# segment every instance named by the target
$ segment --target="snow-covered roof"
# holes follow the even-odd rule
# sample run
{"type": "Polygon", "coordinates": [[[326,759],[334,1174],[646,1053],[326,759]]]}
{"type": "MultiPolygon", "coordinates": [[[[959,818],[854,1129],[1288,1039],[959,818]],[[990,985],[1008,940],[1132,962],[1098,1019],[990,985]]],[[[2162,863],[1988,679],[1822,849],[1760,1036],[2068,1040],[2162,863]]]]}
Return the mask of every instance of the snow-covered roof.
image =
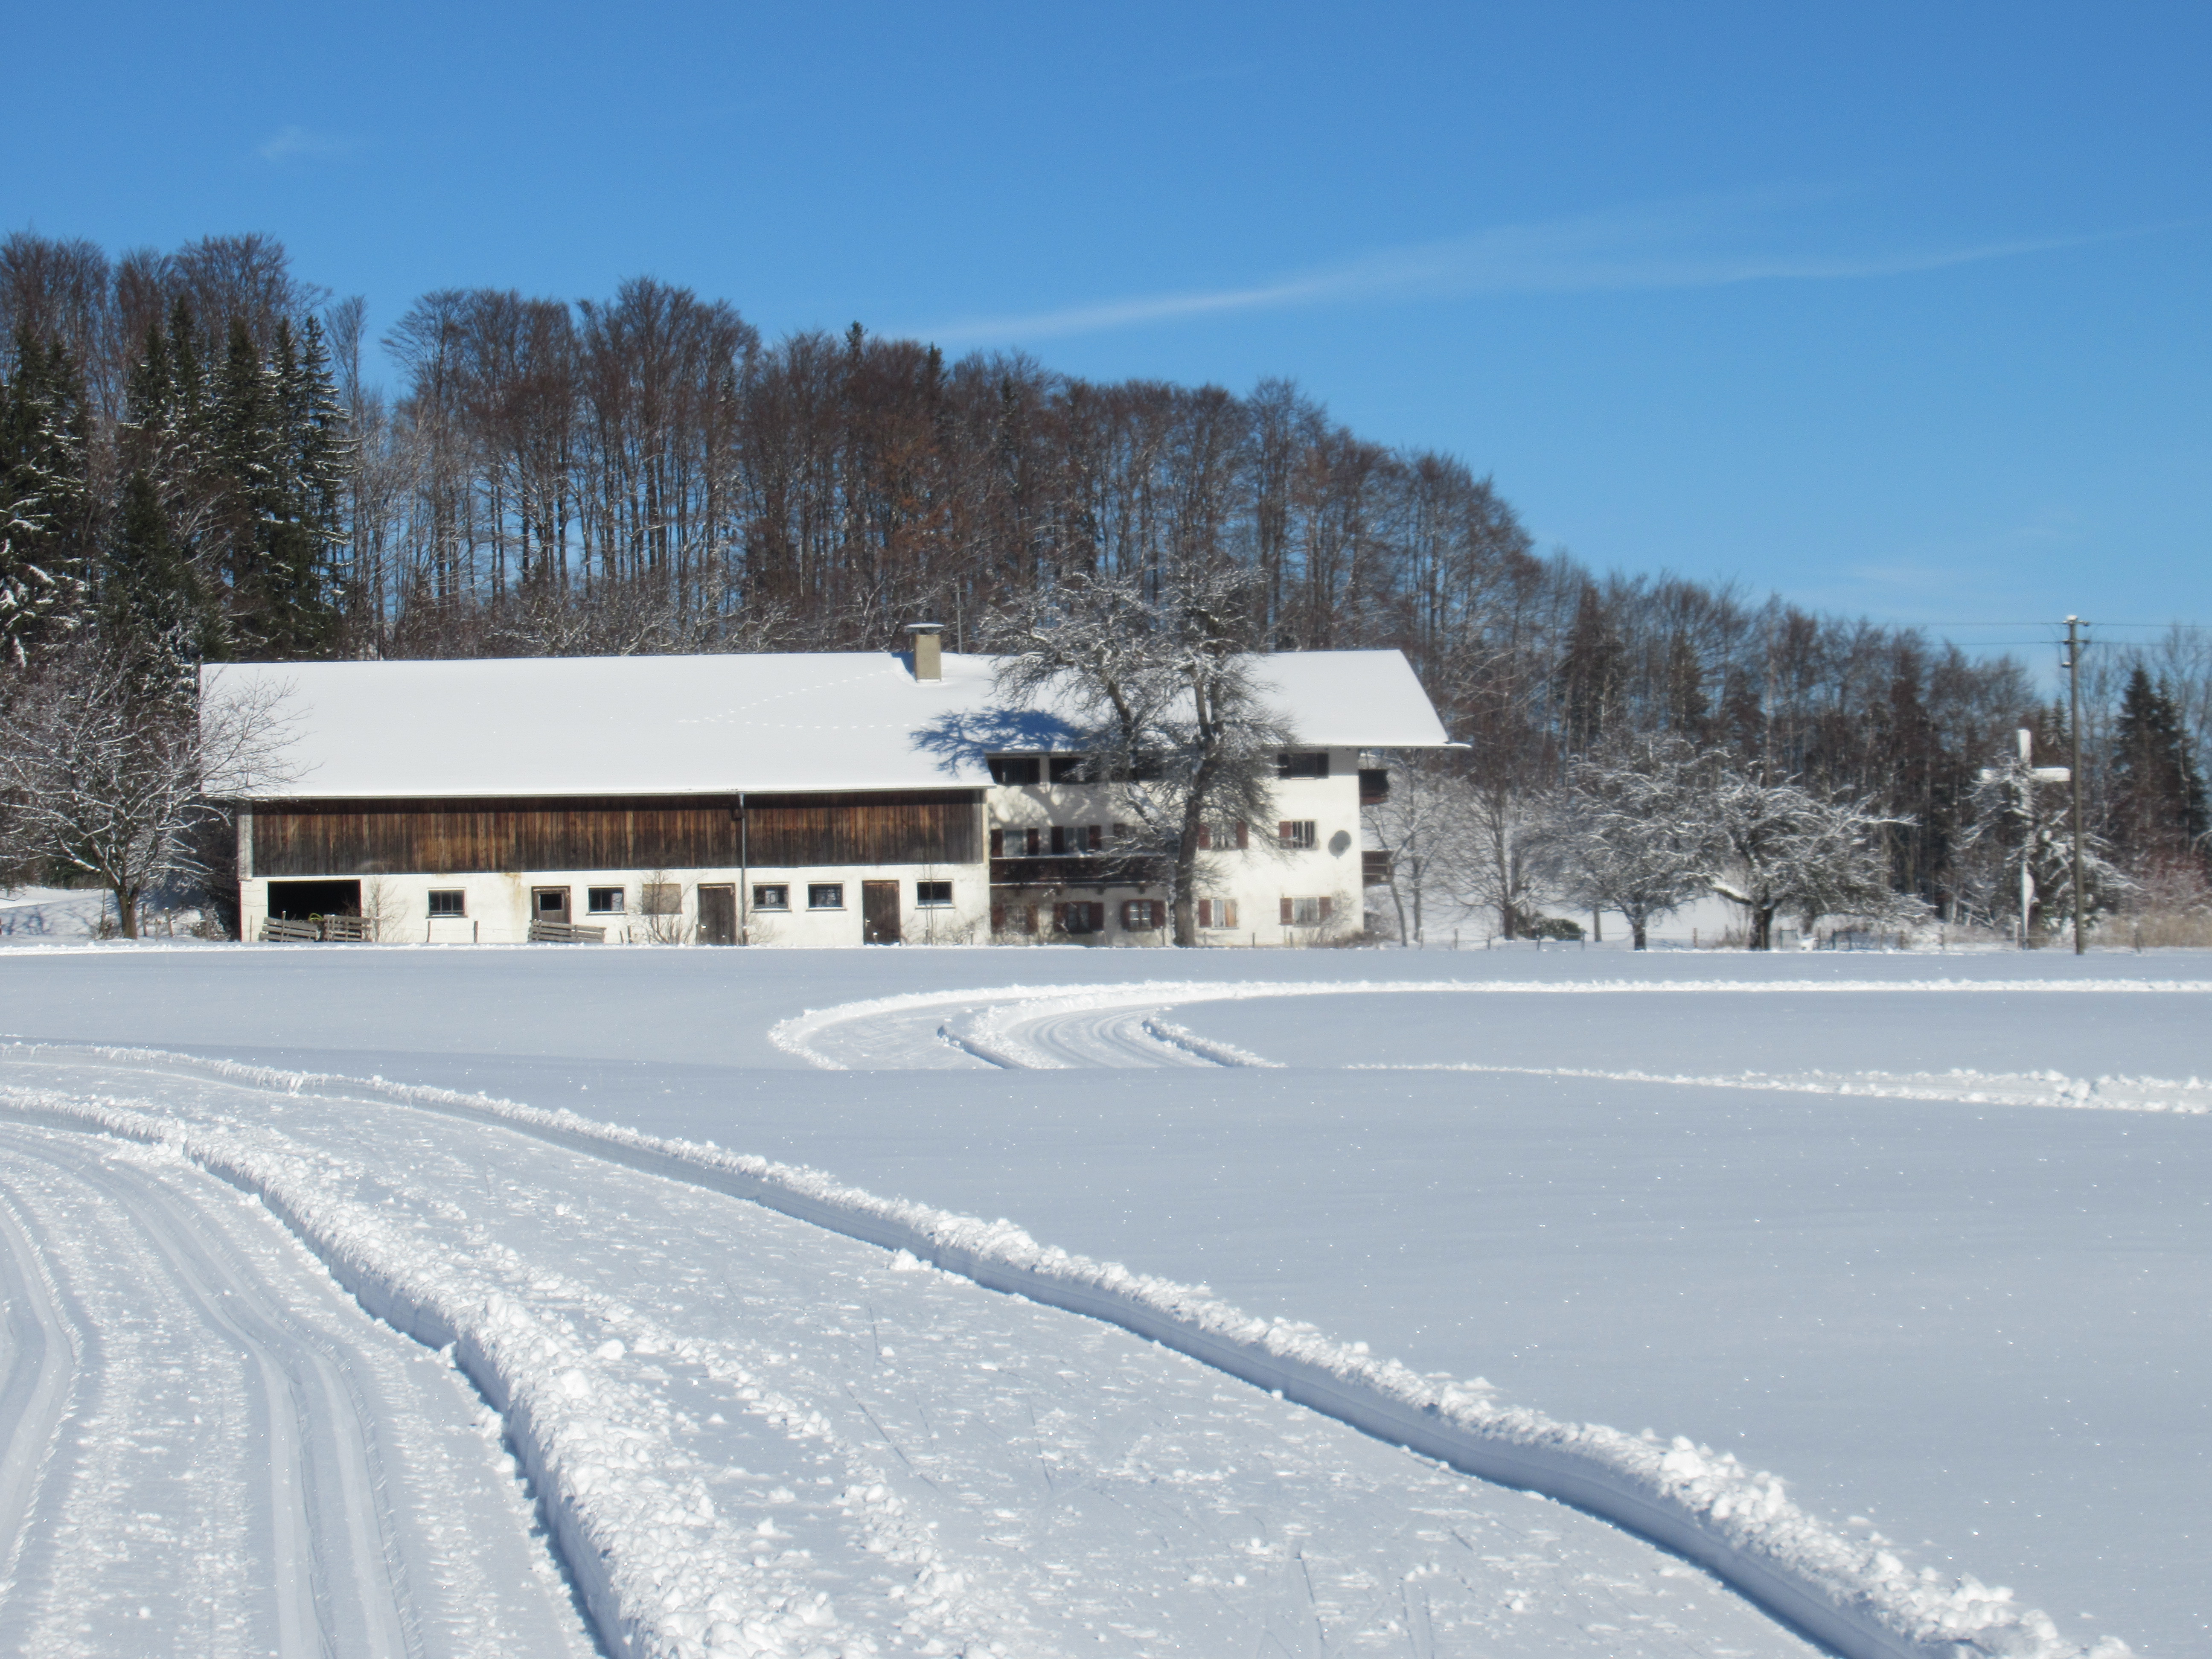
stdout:
{"type": "MultiPolygon", "coordinates": [[[[253,793],[264,798],[383,798],[719,793],[903,789],[988,785],[987,754],[1081,747],[1080,733],[1052,708],[1012,707],[994,694],[994,658],[945,653],[941,681],[917,682],[904,655],[853,653],[518,659],[211,665],[202,672],[210,697],[251,685],[282,687],[289,733],[279,771],[289,781],[253,793]]],[[[1442,745],[1447,739],[1430,702],[1400,652],[1279,653],[1264,659],[1272,705],[1304,744],[1402,749],[1442,745]]]]}

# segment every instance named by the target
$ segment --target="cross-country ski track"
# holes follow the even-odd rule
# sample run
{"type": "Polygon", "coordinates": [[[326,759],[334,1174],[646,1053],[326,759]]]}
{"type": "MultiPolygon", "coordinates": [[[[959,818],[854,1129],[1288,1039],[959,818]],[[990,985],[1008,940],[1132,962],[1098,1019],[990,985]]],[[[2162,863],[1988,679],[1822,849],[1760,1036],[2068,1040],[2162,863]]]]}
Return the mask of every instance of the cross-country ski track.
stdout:
{"type": "MultiPolygon", "coordinates": [[[[1845,1534],[1796,1509],[1775,1479],[1692,1443],[1556,1422],[1474,1383],[1420,1376],[1289,1320],[1254,1321],[1208,1293],[1056,1251],[1014,1228],[874,1196],[812,1171],[478,1095],[121,1048],[18,1042],[0,1048],[0,1269],[7,1304],[0,1645],[27,1652],[757,1654],[1334,1652],[1803,1653],[1806,1636],[1848,1656],[2064,1656],[2084,1650],[2007,1593],[1915,1569],[1871,1528],[1845,1534]]],[[[1291,998],[1698,989],[1554,983],[1173,982],[958,990],[874,998],[783,1019],[771,1041],[817,1067],[890,1070],[1279,1066],[1270,1054],[1182,1023],[1194,1005],[1291,998]]],[[[1972,1070],[1684,1073],[1412,1060],[1410,1068],[2195,1115],[2212,1111],[2212,1086],[2187,1079],[1972,1070]]],[[[2065,991],[2202,997],[2203,981],[2113,981],[2065,991]]],[[[1897,979],[1714,988],[1897,995],[1897,979]]],[[[1929,980],[1915,994],[2044,993],[2048,984],[1929,980]]]]}

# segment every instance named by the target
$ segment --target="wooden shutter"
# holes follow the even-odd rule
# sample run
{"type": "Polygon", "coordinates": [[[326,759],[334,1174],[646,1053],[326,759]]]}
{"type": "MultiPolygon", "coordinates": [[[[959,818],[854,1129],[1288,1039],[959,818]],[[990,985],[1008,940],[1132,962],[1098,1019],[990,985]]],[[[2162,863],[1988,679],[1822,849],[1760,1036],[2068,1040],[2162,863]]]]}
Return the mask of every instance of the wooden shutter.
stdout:
{"type": "Polygon", "coordinates": [[[1212,846],[1212,829],[1209,823],[1201,822],[1198,829],[1197,845],[1200,851],[1210,850],[1212,846]]]}
{"type": "Polygon", "coordinates": [[[1225,929],[1234,929],[1237,925],[1237,904],[1234,900],[1218,901],[1218,925],[1225,929]]]}
{"type": "Polygon", "coordinates": [[[1324,895],[1319,898],[1319,917],[1324,921],[1331,917],[1333,902],[1332,896],[1324,895]]]}
{"type": "Polygon", "coordinates": [[[1005,856],[1005,830],[1001,828],[993,828],[989,833],[989,856],[994,859],[1005,856]]]}
{"type": "Polygon", "coordinates": [[[1249,841],[1248,823],[1241,819],[1235,823],[1235,846],[1239,850],[1249,850],[1249,841]]]}
{"type": "Polygon", "coordinates": [[[1106,907],[1103,902],[1092,902],[1088,904],[1091,930],[1095,932],[1103,932],[1106,924],[1106,907]]]}
{"type": "Polygon", "coordinates": [[[1197,923],[1201,929],[1212,927],[1212,901],[1201,899],[1196,902],[1197,923]]]}
{"type": "Polygon", "coordinates": [[[1287,926],[1293,924],[1294,912],[1294,900],[1288,896],[1285,896],[1280,899],[1280,921],[1283,925],[1287,926]]]}

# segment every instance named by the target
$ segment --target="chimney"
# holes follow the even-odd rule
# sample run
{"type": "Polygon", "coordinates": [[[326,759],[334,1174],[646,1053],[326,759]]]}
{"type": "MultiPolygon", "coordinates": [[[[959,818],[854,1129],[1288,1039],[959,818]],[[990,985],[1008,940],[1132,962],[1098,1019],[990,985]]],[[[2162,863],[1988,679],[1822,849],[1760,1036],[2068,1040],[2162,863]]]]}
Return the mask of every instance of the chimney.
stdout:
{"type": "Polygon", "coordinates": [[[942,680],[941,624],[934,623],[918,623],[908,626],[905,631],[913,638],[913,675],[917,682],[939,682],[942,680]]]}

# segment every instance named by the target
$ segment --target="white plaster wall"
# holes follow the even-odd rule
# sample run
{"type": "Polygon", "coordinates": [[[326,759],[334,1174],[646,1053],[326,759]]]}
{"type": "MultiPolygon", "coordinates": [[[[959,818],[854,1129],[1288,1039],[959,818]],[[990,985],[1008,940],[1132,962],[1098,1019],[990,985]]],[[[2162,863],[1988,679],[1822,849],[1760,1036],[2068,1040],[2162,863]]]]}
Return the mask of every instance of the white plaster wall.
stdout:
{"type": "MultiPolygon", "coordinates": [[[[1274,819],[1251,826],[1248,850],[1215,849],[1202,855],[1199,896],[1236,902],[1238,927],[1201,931],[1200,943],[1218,946],[1306,945],[1357,934],[1362,925],[1362,867],[1357,750],[1332,749],[1328,778],[1279,780],[1274,786],[1274,819]],[[1330,898],[1333,914],[1326,926],[1285,927],[1279,919],[1284,897],[1330,898]],[[1313,820],[1316,846],[1310,851],[1284,851],[1276,842],[1282,820],[1313,820]]],[[[987,825],[1004,830],[1111,823],[1119,815],[1110,803],[1111,789],[1099,786],[994,786],[986,794],[987,825]]],[[[1164,898],[1165,888],[1109,887],[1103,894],[1088,888],[1070,888],[1066,897],[1103,902],[1108,908],[1108,931],[1085,942],[1110,945],[1164,945],[1172,937],[1166,929],[1132,933],[1120,927],[1121,902],[1133,897],[1164,898]]],[[[1051,856],[1048,842],[1039,856],[1051,856]]],[[[1007,855],[1021,855],[1009,844],[1007,855]]]]}
{"type": "MultiPolygon", "coordinates": [[[[988,878],[984,866],[834,866],[787,870],[751,868],[742,874],[733,867],[647,872],[639,871],[532,872],[440,876],[417,875],[297,877],[283,879],[360,879],[365,912],[378,915],[381,943],[514,944],[527,941],[533,888],[563,885],[570,890],[570,921],[606,928],[608,943],[652,943],[654,921],[672,921],[686,942],[693,937],[697,921],[697,888],[705,884],[739,886],[747,930],[754,944],[826,947],[861,944],[861,882],[890,879],[900,884],[902,939],[908,944],[981,942],[988,936],[988,878]],[[671,919],[647,918],[640,912],[643,887],[656,877],[682,887],[681,912],[671,919]],[[781,914],[751,909],[750,888],[772,884],[788,887],[795,908],[781,914]],[[915,902],[917,881],[950,880],[953,890],[951,908],[918,907],[915,902]],[[623,887],[626,906],[621,914],[596,914],[586,909],[588,888],[623,887]],[[809,910],[806,888],[816,882],[840,884],[845,902],[837,909],[809,910]],[[466,915],[459,918],[430,917],[428,897],[432,891],[462,891],[466,915]]],[[[253,878],[240,883],[243,936],[255,939],[268,913],[268,879],[253,878]]]]}

